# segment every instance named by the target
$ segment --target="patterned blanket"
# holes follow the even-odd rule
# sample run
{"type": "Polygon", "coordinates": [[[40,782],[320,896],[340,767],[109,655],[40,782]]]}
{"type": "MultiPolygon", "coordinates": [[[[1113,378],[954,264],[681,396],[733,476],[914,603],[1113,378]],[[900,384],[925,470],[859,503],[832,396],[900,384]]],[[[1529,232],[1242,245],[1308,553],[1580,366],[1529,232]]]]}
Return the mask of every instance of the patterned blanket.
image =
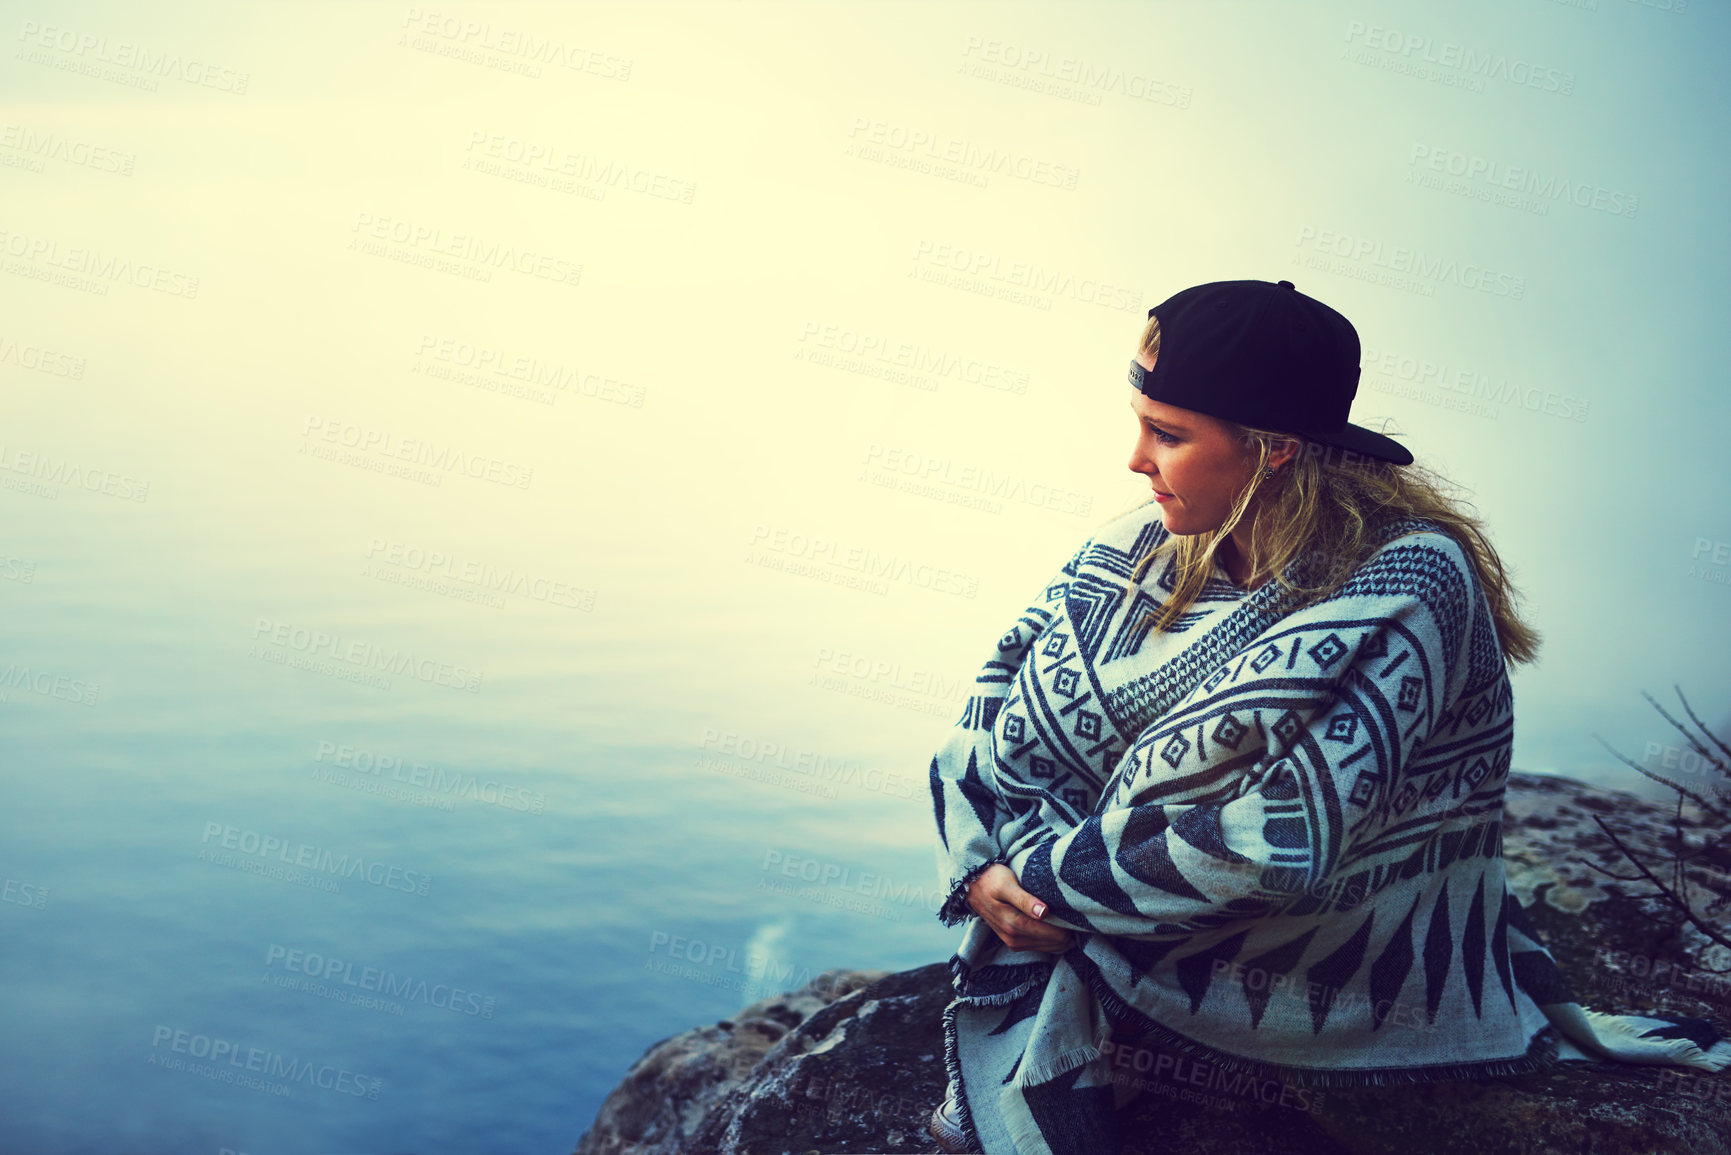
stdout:
{"type": "Polygon", "coordinates": [[[1305,1086],[1345,1086],[1520,1073],[1566,1058],[1676,1064],[1719,1070],[1731,1061],[1731,1045],[1703,1020],[1604,1015],[1581,1008],[1505,882],[1500,821],[1513,736],[1512,696],[1488,604],[1464,551],[1436,525],[1410,519],[1386,527],[1378,549],[1332,597],[1301,609],[1276,581],[1247,593],[1217,572],[1172,630],[1152,632],[1151,617],[1174,587],[1169,550],[1135,583],[1132,571],[1169,537],[1152,503],[1115,520],[1079,551],[999,640],[930,776],[947,898],[939,917],[968,927],[952,964],[957,996],[945,1015],[946,1059],[976,1150],[1037,1155],[1117,1149],[1108,1042],[1115,1022],[1233,1075],[1305,1086]],[[1044,921],[1076,931],[1076,945],[1062,956],[1006,949],[966,905],[966,885],[991,863],[1005,863],[1048,908],[1044,921]]]}

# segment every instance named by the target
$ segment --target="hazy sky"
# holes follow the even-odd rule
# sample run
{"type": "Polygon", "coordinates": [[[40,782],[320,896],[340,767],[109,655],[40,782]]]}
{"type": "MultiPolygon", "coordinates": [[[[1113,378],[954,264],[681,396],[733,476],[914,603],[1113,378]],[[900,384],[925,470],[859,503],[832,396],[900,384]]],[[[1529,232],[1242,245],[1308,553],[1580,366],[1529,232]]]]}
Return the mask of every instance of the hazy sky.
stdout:
{"type": "Polygon", "coordinates": [[[104,684],[106,698],[192,706],[133,659],[54,643],[107,612],[155,621],[187,667],[256,673],[237,656],[258,620],[359,631],[485,669],[493,687],[565,671],[595,680],[553,707],[607,739],[696,741],[708,726],[920,771],[946,720],[809,684],[826,661],[856,688],[968,676],[995,637],[1093,528],[1138,500],[1124,370],[1147,306],[1200,280],[1287,277],[1354,320],[1367,351],[1354,421],[1379,423],[1472,493],[1545,638],[1541,663],[1517,673],[1516,767],[1593,776],[1613,765],[1591,732],[1636,756],[1673,737],[1639,696],[1679,683],[1711,720],[1726,719],[1731,614],[1721,319],[1727,278],[1724,10],[1695,2],[850,4],[5,3],[0,383],[6,402],[0,505],[35,582],[15,584],[20,653],[104,684]],[[491,566],[541,581],[512,618],[405,588],[414,579],[468,581],[491,566]],[[357,592],[355,572],[382,559],[397,571],[357,592]],[[840,584],[873,564],[890,565],[882,585],[840,584]]]}

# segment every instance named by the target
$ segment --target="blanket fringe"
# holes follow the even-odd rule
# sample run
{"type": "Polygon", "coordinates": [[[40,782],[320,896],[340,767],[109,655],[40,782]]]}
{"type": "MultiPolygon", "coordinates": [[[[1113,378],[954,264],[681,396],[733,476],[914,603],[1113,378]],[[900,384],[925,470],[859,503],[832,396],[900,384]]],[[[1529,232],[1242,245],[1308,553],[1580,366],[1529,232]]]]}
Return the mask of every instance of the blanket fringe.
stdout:
{"type": "Polygon", "coordinates": [[[1019,1086],[1005,1087],[1000,1096],[1000,1113],[1003,1124],[1017,1152],[1043,1152],[1050,1155],[1049,1143],[1034,1119],[1019,1086]]]}
{"type": "Polygon", "coordinates": [[[937,918],[946,926],[957,926],[976,915],[967,901],[967,892],[972,883],[988,868],[1006,860],[1001,857],[980,864],[972,868],[959,879],[952,883],[947,897],[937,912],[937,918]]]}
{"type": "Polygon", "coordinates": [[[1019,1070],[1013,1086],[1024,1087],[1048,1082],[1103,1057],[1099,1047],[1089,1045],[1064,1052],[1043,1063],[1022,1066],[1019,1070]]]}
{"type": "Polygon", "coordinates": [[[1625,1016],[1589,1010],[1575,1003],[1541,1004],[1541,1009],[1565,1037],[1590,1057],[1601,1057],[1624,1063],[1685,1066],[1715,1072],[1731,1066],[1731,1045],[1721,1039],[1706,1051],[1689,1038],[1644,1038],[1645,1033],[1668,1025],[1665,1021],[1639,1015],[1625,1016]]]}
{"type": "Polygon", "coordinates": [[[952,1000],[943,1013],[944,1059],[948,1083],[948,1093],[954,1096],[958,1109],[960,1124],[968,1146],[976,1150],[982,1147],[972,1116],[963,1081],[955,1019],[956,1012],[962,1004],[959,1000],[952,1000]]]}
{"type": "Polygon", "coordinates": [[[970,993],[966,989],[975,972],[959,955],[952,956],[949,965],[953,987],[962,1001],[973,1006],[1005,1006],[1037,986],[1043,985],[1050,977],[1051,967],[1043,964],[1015,964],[990,968],[999,971],[1007,971],[1011,974],[1010,985],[994,993],[970,993]]]}

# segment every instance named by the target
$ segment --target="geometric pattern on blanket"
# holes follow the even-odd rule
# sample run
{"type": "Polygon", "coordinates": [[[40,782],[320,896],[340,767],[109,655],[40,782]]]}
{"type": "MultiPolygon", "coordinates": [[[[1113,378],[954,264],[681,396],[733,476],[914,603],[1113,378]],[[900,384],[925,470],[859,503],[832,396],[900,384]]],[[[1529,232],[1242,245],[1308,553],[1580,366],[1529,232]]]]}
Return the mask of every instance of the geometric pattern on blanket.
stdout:
{"type": "Polygon", "coordinates": [[[930,774],[946,899],[938,916],[968,929],[952,963],[958,997],[946,1014],[946,1060],[963,1093],[964,1129],[988,1151],[1096,1150],[1114,1126],[1103,1045],[1113,1019],[1243,1077],[1336,1086],[1516,1073],[1556,1061],[1560,1039],[1576,1054],[1722,1068],[1731,1052],[1711,1024],[1666,1031],[1582,1010],[1505,882],[1500,821],[1513,737],[1513,700],[1487,602],[1460,547],[1432,524],[1410,518],[1384,528],[1381,546],[1331,598],[1299,610],[1274,581],[1247,593],[1217,571],[1176,629],[1152,633],[1146,620],[1172,592],[1170,557],[1133,586],[1133,568],[1168,536],[1152,504],[1117,519],[1081,548],[998,640],[930,774]],[[1063,956],[1006,950],[965,905],[967,883],[998,861],[1049,907],[1045,920],[1077,931],[1077,945],[1063,956]]]}

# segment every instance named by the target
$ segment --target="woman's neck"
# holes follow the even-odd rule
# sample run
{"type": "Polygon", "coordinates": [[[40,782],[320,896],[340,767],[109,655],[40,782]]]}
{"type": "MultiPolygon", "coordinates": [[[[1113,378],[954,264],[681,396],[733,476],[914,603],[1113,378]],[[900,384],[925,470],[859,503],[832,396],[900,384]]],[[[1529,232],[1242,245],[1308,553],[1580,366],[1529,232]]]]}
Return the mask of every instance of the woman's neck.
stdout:
{"type": "Polygon", "coordinates": [[[1234,536],[1229,535],[1216,549],[1215,558],[1234,585],[1247,590],[1254,590],[1263,584],[1268,580],[1266,575],[1257,576],[1253,567],[1244,560],[1244,553],[1239,548],[1234,536]]]}

